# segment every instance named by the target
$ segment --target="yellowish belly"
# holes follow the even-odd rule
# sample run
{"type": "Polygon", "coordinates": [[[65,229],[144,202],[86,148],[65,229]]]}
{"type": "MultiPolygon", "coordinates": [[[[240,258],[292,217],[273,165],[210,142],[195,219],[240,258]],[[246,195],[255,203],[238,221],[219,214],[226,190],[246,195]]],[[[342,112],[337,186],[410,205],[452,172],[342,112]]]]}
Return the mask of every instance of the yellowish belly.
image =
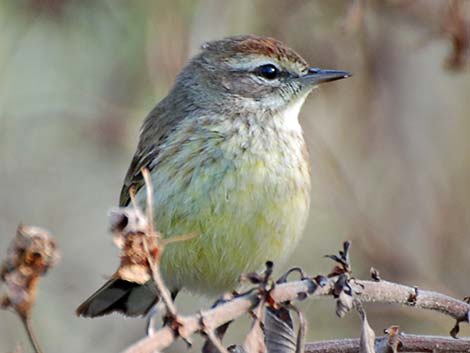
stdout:
{"type": "Polygon", "coordinates": [[[259,270],[268,259],[278,264],[290,254],[300,237],[307,217],[309,204],[309,184],[307,166],[300,166],[296,169],[289,166],[276,165],[270,166],[264,161],[250,159],[242,163],[228,166],[223,163],[215,163],[192,170],[190,181],[178,180],[180,173],[173,173],[173,178],[166,177],[165,165],[161,167],[153,177],[155,192],[155,216],[157,229],[166,237],[193,233],[197,236],[193,239],[168,245],[163,255],[161,265],[162,273],[170,288],[175,289],[185,288],[203,294],[216,295],[236,288],[240,274],[259,270]]]}

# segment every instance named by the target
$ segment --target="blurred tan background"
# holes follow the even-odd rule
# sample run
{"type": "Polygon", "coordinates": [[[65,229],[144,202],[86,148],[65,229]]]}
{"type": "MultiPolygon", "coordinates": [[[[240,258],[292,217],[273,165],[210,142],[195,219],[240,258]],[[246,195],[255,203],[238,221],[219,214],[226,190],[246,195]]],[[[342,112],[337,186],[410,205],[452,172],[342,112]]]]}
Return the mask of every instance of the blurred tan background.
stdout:
{"type": "MultiPolygon", "coordinates": [[[[96,320],[78,319],[73,310],[115,270],[118,259],[108,231],[107,210],[117,204],[121,184],[136,145],[138,129],[145,115],[166,93],[185,61],[205,41],[235,34],[253,33],[272,36],[287,42],[314,66],[352,71],[355,77],[321,87],[310,96],[301,114],[313,166],[313,206],[303,242],[288,265],[300,265],[310,274],[327,273],[332,264],[321,255],[337,252],[345,238],[353,240],[352,259],[356,277],[367,278],[370,266],[379,269],[383,278],[437,290],[461,298],[470,293],[470,101],[469,41],[470,1],[312,1],[304,0],[182,1],[1,0],[0,7],[0,254],[2,258],[19,222],[46,227],[57,237],[63,260],[41,283],[33,320],[46,352],[117,352],[144,335],[145,320],[123,318],[116,315],[96,320]]],[[[454,322],[438,315],[388,306],[368,305],[369,319],[376,332],[395,323],[408,333],[448,334],[454,322]]],[[[301,304],[309,319],[308,340],[359,335],[358,318],[352,314],[341,320],[335,317],[333,301],[311,301],[301,304]]],[[[0,352],[11,352],[19,341],[29,353],[30,349],[19,321],[12,313],[1,311],[0,316],[0,352]]],[[[210,304],[185,294],[178,298],[178,305],[187,313],[210,304]]],[[[233,343],[243,335],[243,324],[237,324],[225,343],[233,343]]],[[[185,349],[181,343],[171,351],[185,349]]],[[[467,327],[461,333],[470,335],[467,327]]]]}

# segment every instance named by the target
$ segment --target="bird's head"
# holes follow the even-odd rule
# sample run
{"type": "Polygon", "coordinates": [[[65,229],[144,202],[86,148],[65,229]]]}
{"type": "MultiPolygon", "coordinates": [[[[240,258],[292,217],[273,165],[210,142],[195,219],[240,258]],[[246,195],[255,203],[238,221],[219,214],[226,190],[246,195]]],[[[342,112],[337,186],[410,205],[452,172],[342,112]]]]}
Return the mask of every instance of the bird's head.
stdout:
{"type": "Polygon", "coordinates": [[[275,39],[250,35],[230,37],[207,43],[202,46],[202,51],[188,64],[180,75],[179,83],[197,92],[202,101],[218,100],[223,105],[235,105],[241,108],[276,112],[285,108],[299,100],[303,101],[308,93],[316,86],[323,83],[349,77],[349,73],[344,71],[326,70],[310,67],[303,58],[292,49],[275,39]]]}

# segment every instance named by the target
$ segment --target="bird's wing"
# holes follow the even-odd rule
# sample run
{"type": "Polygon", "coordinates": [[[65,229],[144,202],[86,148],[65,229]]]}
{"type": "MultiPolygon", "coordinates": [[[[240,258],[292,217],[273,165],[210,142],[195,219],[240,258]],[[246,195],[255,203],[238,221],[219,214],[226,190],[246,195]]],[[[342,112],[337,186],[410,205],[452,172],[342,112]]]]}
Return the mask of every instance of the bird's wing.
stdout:
{"type": "Polygon", "coordinates": [[[114,312],[118,312],[128,316],[143,316],[147,314],[149,310],[153,307],[158,300],[158,295],[156,291],[154,283],[150,281],[143,285],[116,278],[113,278],[108,281],[83,303],[76,309],[76,315],[86,317],[96,317],[106,315],[114,312]]]}
{"type": "Polygon", "coordinates": [[[150,170],[153,168],[152,163],[158,155],[160,147],[181,119],[181,115],[176,112],[172,112],[165,99],[164,99],[149,113],[144,122],[141,129],[139,141],[137,149],[129,168],[124,181],[120,196],[119,205],[123,207],[128,205],[130,201],[130,197],[129,192],[131,187],[134,187],[136,193],[144,184],[144,180],[141,172],[142,168],[147,168],[150,170]]]}

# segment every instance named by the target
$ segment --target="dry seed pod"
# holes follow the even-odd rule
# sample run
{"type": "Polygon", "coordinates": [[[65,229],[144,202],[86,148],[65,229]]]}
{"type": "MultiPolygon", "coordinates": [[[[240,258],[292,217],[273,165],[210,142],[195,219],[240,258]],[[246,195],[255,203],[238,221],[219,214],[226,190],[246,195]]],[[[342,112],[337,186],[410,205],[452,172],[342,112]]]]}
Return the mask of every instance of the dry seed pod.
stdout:
{"type": "Polygon", "coordinates": [[[2,308],[12,308],[23,318],[27,317],[35,301],[37,284],[39,277],[45,274],[49,268],[55,265],[59,258],[58,252],[55,241],[51,235],[45,230],[41,228],[32,226],[19,225],[17,233],[8,250],[6,258],[3,262],[0,269],[0,276],[6,287],[5,293],[0,302],[2,308]]]}
{"type": "Polygon", "coordinates": [[[120,258],[121,259],[119,268],[113,276],[115,278],[121,279],[126,281],[140,284],[144,284],[151,279],[151,270],[148,261],[149,256],[153,258],[158,257],[159,249],[157,243],[157,234],[151,234],[147,235],[148,229],[148,223],[146,218],[138,209],[126,207],[127,208],[117,208],[110,211],[110,221],[114,242],[121,251],[120,258]]]}

